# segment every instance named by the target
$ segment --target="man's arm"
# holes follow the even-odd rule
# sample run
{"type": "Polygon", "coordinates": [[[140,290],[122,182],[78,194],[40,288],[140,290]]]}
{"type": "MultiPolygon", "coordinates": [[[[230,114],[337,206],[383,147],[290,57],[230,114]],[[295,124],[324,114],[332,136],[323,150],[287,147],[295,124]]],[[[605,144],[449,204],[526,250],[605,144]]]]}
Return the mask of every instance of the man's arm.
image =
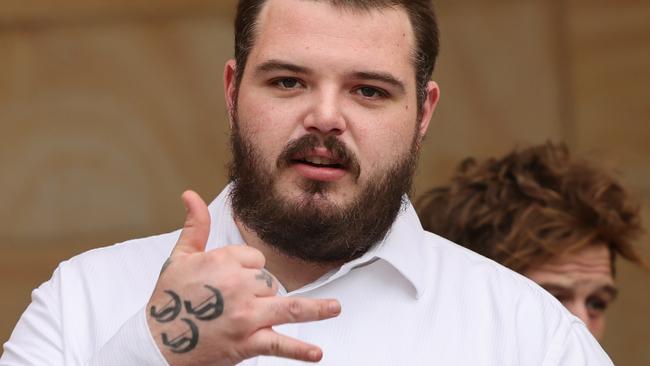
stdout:
{"type": "Polygon", "coordinates": [[[63,344],[61,336],[61,313],[59,307],[58,296],[60,288],[60,272],[58,267],[49,281],[44,283],[32,292],[32,301],[16,325],[9,340],[4,345],[4,350],[0,362],[0,366],[33,365],[63,365],[63,344]]]}

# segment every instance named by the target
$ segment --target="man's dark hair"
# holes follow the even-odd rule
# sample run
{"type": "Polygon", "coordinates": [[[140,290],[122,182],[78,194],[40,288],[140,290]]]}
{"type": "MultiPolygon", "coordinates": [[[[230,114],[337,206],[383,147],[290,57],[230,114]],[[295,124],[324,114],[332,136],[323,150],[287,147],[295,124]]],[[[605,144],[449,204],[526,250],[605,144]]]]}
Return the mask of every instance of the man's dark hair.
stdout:
{"type": "Polygon", "coordinates": [[[552,258],[599,243],[609,245],[613,273],[616,253],[646,268],[646,264],[632,243],[641,232],[639,207],[622,186],[607,172],[584,160],[572,158],[565,144],[546,143],[521,150],[515,150],[500,159],[488,159],[478,162],[470,157],[460,164],[448,185],[435,188],[423,195],[416,204],[424,228],[475,251],[519,272],[523,272],[552,258]]]}
{"type": "MultiPolygon", "coordinates": [[[[420,111],[426,97],[426,86],[432,75],[439,48],[438,29],[433,7],[430,0],[304,0],[308,1],[325,1],[336,7],[343,7],[365,11],[390,7],[398,7],[404,9],[408,15],[414,32],[416,45],[413,56],[414,65],[416,72],[416,78],[418,105],[418,111],[420,111]]],[[[255,42],[257,20],[263,6],[267,0],[239,0],[235,22],[235,58],[237,65],[234,85],[238,88],[243,76],[249,53],[255,42]]]]}

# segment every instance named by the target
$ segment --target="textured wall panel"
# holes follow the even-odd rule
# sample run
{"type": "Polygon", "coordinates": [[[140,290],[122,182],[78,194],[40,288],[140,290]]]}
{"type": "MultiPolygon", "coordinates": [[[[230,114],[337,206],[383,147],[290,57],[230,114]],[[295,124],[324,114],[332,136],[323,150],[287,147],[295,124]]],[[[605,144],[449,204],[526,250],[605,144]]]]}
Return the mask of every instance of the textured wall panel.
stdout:
{"type": "Polygon", "coordinates": [[[51,28],[11,29],[0,33],[0,122],[3,134],[0,150],[0,168],[3,174],[0,184],[0,233],[2,268],[0,339],[5,341],[17,317],[28,302],[30,290],[48,277],[58,262],[82,250],[135,237],[169,231],[181,225],[184,213],[179,197],[183,189],[194,188],[209,200],[226,182],[224,167],[228,158],[228,131],[223,99],[221,76],[223,64],[231,52],[230,22],[216,18],[200,17],[164,21],[118,22],[89,27],[69,24],[51,28]]]}
{"type": "Polygon", "coordinates": [[[505,153],[516,144],[540,143],[549,139],[557,140],[562,137],[563,130],[560,99],[557,93],[561,83],[557,62],[553,8],[545,1],[504,1],[490,2],[474,1],[464,2],[440,1],[438,5],[441,34],[441,52],[434,78],[441,87],[441,100],[429,129],[416,185],[419,192],[446,179],[459,160],[467,156],[485,156],[505,153]]]}
{"type": "Polygon", "coordinates": [[[0,26],[9,26],[19,24],[29,24],[69,22],[82,22],[87,23],[117,17],[166,16],[172,16],[177,17],[182,14],[233,14],[235,0],[230,0],[92,0],[3,0],[0,9],[0,26]]]}
{"type": "Polygon", "coordinates": [[[0,215],[0,234],[11,241],[52,240],[60,235],[71,236],[93,233],[152,232],[179,222],[178,197],[184,188],[194,187],[205,192],[215,193],[224,182],[223,167],[227,159],[227,132],[220,77],[223,63],[230,51],[227,31],[215,19],[199,21],[185,21],[123,26],[119,25],[88,29],[73,27],[47,31],[10,32],[1,35],[11,57],[0,59],[0,71],[3,77],[0,117],[5,135],[12,137],[0,146],[0,165],[7,174],[0,184],[3,210],[0,215]]]}

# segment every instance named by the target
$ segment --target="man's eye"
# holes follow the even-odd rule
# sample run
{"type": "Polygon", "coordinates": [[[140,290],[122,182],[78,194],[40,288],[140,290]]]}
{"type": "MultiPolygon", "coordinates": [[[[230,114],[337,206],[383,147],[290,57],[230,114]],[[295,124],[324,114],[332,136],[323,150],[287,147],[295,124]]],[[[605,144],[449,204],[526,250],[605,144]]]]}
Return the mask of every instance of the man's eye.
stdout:
{"type": "Polygon", "coordinates": [[[586,304],[587,308],[590,312],[597,313],[601,313],[605,311],[609,305],[607,301],[601,299],[596,297],[591,297],[586,300],[586,304]]]}
{"type": "Polygon", "coordinates": [[[279,79],[275,79],[273,83],[277,86],[284,89],[292,89],[296,88],[300,86],[300,82],[295,78],[283,78],[279,79]]]}
{"type": "Polygon", "coordinates": [[[356,91],[357,93],[366,98],[370,98],[374,99],[379,98],[383,98],[388,96],[388,93],[380,89],[374,87],[362,86],[364,87],[359,87],[356,91]]]}

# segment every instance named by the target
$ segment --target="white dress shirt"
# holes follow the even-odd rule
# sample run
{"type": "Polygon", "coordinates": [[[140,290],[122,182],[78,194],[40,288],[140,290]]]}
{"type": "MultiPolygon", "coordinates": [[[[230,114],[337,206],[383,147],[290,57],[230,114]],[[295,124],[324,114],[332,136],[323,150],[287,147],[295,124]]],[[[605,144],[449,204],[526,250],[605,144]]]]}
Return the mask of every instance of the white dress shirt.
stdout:
{"type": "MultiPolygon", "coordinates": [[[[338,299],[343,307],[339,317],[323,321],[275,326],[278,332],[321,346],[324,355],[320,365],[371,365],[375,366],[418,365],[543,365],[592,366],[612,364],[608,357],[581,322],[566,311],[562,305],[531,281],[477,254],[423,230],[413,208],[408,204],[399,215],[385,239],[364,255],[327,274],[317,281],[290,293],[280,289],[280,295],[338,299]]],[[[20,319],[4,349],[0,365],[166,365],[147,327],[144,308],[153,290],[162,265],[175,245],[180,231],[127,242],[89,251],[60,264],[50,279],[33,292],[31,303],[20,319]]],[[[209,207],[212,223],[207,250],[244,242],[232,217],[227,187],[209,207]]],[[[271,357],[258,357],[242,362],[243,366],[306,365],[301,362],[271,357]]]]}

